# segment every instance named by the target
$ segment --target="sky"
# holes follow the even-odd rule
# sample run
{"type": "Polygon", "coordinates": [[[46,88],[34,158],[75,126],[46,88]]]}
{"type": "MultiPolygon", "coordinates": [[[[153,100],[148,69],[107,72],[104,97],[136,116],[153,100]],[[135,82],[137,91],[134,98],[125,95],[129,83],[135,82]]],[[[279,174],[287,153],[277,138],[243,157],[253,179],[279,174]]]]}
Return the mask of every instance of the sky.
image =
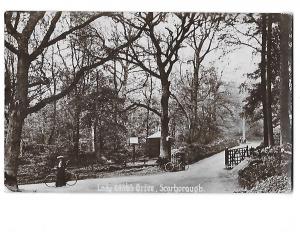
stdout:
{"type": "Polygon", "coordinates": [[[260,59],[258,55],[254,55],[252,54],[252,50],[249,48],[244,46],[239,49],[232,52],[224,57],[221,62],[215,62],[216,68],[217,66],[219,70],[224,70],[222,78],[226,81],[232,81],[237,83],[238,85],[246,80],[246,76],[245,75],[254,71],[258,68],[257,67],[259,60],[260,59]]]}

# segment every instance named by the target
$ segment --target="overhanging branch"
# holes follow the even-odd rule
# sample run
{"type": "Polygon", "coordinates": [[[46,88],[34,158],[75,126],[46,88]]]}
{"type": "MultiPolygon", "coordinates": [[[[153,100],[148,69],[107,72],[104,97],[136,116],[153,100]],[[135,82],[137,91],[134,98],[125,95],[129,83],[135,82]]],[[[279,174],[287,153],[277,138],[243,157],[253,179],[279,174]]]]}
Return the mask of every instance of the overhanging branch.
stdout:
{"type": "Polygon", "coordinates": [[[42,100],[35,105],[31,107],[28,108],[26,113],[29,114],[33,113],[38,111],[44,107],[48,104],[61,98],[65,96],[73,90],[76,86],[79,81],[86,71],[88,71],[97,67],[116,57],[119,51],[127,47],[138,38],[141,34],[143,30],[141,29],[135,36],[130,39],[125,43],[116,48],[112,49],[111,50],[108,55],[104,58],[99,58],[99,61],[96,62],[90,65],[85,66],[80,69],[75,75],[75,77],[72,83],[66,88],[59,93],[55,95],[46,98],[42,100]]]}
{"type": "Polygon", "coordinates": [[[5,47],[15,54],[18,55],[19,55],[20,52],[10,43],[5,40],[5,47]]]}
{"type": "Polygon", "coordinates": [[[127,107],[126,108],[124,111],[130,110],[131,109],[135,107],[141,107],[146,109],[154,113],[158,116],[161,117],[161,113],[156,109],[152,108],[149,106],[145,104],[137,102],[135,102],[133,103],[127,107]]]}
{"type": "Polygon", "coordinates": [[[51,24],[42,42],[38,48],[30,55],[30,59],[33,60],[39,55],[42,53],[43,49],[52,45],[56,43],[61,40],[65,39],[67,36],[75,31],[83,28],[90,24],[90,23],[103,16],[112,16],[113,14],[114,13],[106,12],[102,12],[95,15],[91,17],[83,23],[79,25],[75,26],[67,31],[64,32],[55,38],[51,40],[49,40],[51,36],[60,17],[61,12],[58,12],[54,17],[51,22],[51,24]]]}
{"type": "Polygon", "coordinates": [[[182,110],[187,119],[189,119],[188,115],[182,104],[181,104],[176,96],[172,93],[170,95],[177,103],[182,110]]]}

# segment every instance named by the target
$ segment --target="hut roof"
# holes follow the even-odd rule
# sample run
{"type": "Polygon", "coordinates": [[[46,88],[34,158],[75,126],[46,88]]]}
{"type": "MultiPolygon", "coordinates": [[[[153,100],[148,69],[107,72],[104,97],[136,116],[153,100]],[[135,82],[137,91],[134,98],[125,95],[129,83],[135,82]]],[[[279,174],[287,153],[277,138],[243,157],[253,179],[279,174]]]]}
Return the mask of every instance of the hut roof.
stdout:
{"type": "Polygon", "coordinates": [[[161,136],[161,131],[158,131],[153,134],[147,137],[151,139],[152,138],[160,138],[161,136]]]}

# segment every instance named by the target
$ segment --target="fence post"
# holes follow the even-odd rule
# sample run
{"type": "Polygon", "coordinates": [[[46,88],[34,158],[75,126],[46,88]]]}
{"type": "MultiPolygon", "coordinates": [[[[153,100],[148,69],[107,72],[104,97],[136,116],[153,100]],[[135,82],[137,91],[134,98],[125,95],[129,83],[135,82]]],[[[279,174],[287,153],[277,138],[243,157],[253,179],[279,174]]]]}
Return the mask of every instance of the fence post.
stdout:
{"type": "Polygon", "coordinates": [[[228,149],[226,146],[225,151],[225,165],[227,169],[228,163],[228,149]]]}
{"type": "Polygon", "coordinates": [[[254,150],[255,149],[251,146],[249,150],[249,157],[252,156],[253,156],[254,150]]]}

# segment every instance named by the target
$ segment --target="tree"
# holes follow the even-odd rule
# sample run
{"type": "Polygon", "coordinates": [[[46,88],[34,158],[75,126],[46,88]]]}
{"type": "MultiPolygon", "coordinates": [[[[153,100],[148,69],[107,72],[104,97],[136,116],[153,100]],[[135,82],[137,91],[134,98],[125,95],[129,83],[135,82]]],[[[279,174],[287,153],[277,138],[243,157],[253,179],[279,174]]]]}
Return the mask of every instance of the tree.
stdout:
{"type": "MultiPolygon", "coordinates": [[[[233,132],[231,128],[238,115],[235,113],[239,107],[237,100],[237,93],[232,91],[237,87],[229,83],[223,82],[218,74],[217,70],[213,67],[206,68],[202,66],[199,73],[201,77],[201,82],[199,82],[199,87],[197,95],[198,114],[197,120],[193,129],[194,137],[191,141],[191,130],[190,126],[186,127],[186,131],[180,133],[183,133],[185,138],[185,142],[191,143],[196,142],[204,144],[207,144],[217,139],[227,131],[232,134],[233,132]]],[[[194,117],[194,105],[191,100],[194,95],[190,94],[194,91],[193,82],[193,73],[188,73],[176,82],[176,92],[174,91],[177,97],[177,102],[180,106],[179,109],[175,108],[175,114],[173,114],[178,124],[190,124],[190,120],[194,117]],[[185,112],[181,116],[178,111],[185,112]]]]}
{"type": "MultiPolygon", "coordinates": [[[[160,157],[164,159],[168,159],[170,155],[170,151],[168,147],[168,143],[167,139],[169,135],[169,99],[171,94],[170,89],[170,79],[169,79],[173,66],[178,60],[178,53],[184,40],[190,35],[192,26],[196,18],[196,14],[186,13],[178,13],[174,14],[160,13],[155,14],[150,12],[145,14],[139,13],[136,15],[138,21],[146,24],[146,26],[143,30],[145,35],[150,39],[151,43],[150,51],[142,40],[139,44],[135,43],[131,48],[129,57],[132,63],[137,65],[146,72],[160,81],[161,85],[161,112],[159,113],[161,120],[161,132],[160,153],[160,157]],[[163,23],[169,20],[174,22],[171,29],[163,23]],[[152,62],[150,67],[144,62],[152,58],[152,62]]],[[[131,26],[135,28],[139,28],[141,27],[131,22],[126,22],[131,26]]]]}
{"type": "Polygon", "coordinates": [[[272,56],[272,50],[271,52],[272,46],[272,38],[273,34],[272,33],[272,29],[273,19],[272,14],[268,14],[267,17],[267,64],[266,71],[267,69],[266,88],[266,94],[265,92],[267,111],[267,118],[268,138],[268,143],[266,143],[270,146],[274,146],[273,129],[272,110],[271,106],[272,96],[272,85],[271,85],[273,77],[272,76],[272,66],[271,66],[273,61],[272,56]]]}
{"type": "Polygon", "coordinates": [[[200,19],[196,21],[194,27],[198,29],[193,30],[193,31],[188,39],[189,46],[193,49],[194,55],[193,60],[192,58],[193,70],[192,89],[191,96],[191,100],[193,111],[193,115],[191,119],[190,131],[191,137],[191,143],[197,137],[195,136],[198,118],[198,95],[201,78],[199,77],[199,73],[201,64],[207,55],[218,48],[219,44],[215,38],[217,33],[221,30],[220,24],[222,20],[224,21],[225,17],[221,14],[202,14],[200,19]]]}
{"type": "Polygon", "coordinates": [[[83,67],[77,71],[72,82],[58,93],[44,98],[34,102],[34,105],[29,105],[28,92],[30,88],[40,84],[41,80],[37,83],[33,83],[28,74],[32,63],[49,47],[64,39],[72,33],[83,28],[101,17],[114,15],[111,13],[103,13],[93,14],[84,22],[72,27],[56,36],[55,31],[63,12],[56,12],[52,18],[47,17],[46,12],[5,12],[5,26],[6,32],[5,47],[17,57],[17,65],[15,89],[15,95],[9,105],[7,133],[5,144],[5,183],[8,188],[12,190],[18,190],[17,179],[18,163],[18,159],[20,152],[20,145],[22,130],[25,118],[30,114],[38,111],[47,105],[65,96],[74,89],[78,82],[85,73],[87,71],[97,67],[112,59],[118,51],[128,46],[131,42],[139,37],[139,34],[135,37],[130,38],[126,43],[115,48],[107,49],[104,55],[98,58],[92,63],[83,67]],[[44,27],[45,31],[39,34],[43,36],[38,43],[33,42],[32,38],[39,23],[49,20],[49,26],[44,27]]]}
{"type": "MultiPolygon", "coordinates": [[[[261,61],[259,65],[259,69],[247,76],[253,80],[260,78],[260,83],[253,84],[248,90],[250,95],[245,100],[246,103],[244,108],[246,115],[252,117],[252,121],[263,119],[264,131],[264,146],[274,145],[273,130],[278,121],[276,117],[278,106],[278,100],[275,93],[278,91],[278,82],[277,78],[278,72],[278,54],[279,52],[277,47],[278,43],[278,28],[275,23],[277,19],[276,14],[260,14],[259,16],[255,16],[255,14],[248,14],[241,20],[245,23],[251,24],[246,32],[242,32],[237,29],[238,33],[246,38],[247,42],[242,41],[239,37],[234,42],[235,44],[244,45],[252,48],[254,53],[259,53],[261,57],[261,61]]],[[[241,85],[245,86],[245,82],[241,85]]]]}
{"type": "Polygon", "coordinates": [[[267,108],[266,87],[266,43],[267,39],[266,22],[266,18],[265,14],[262,14],[261,33],[262,33],[261,52],[260,75],[261,73],[261,98],[263,110],[264,139],[264,145],[267,146],[269,142],[269,138],[268,121],[268,112],[267,108]]]}
{"type": "Polygon", "coordinates": [[[289,70],[293,70],[291,57],[292,51],[292,35],[292,16],[287,14],[281,14],[280,19],[280,78],[280,123],[281,139],[281,143],[285,144],[286,143],[291,143],[291,127],[290,123],[291,105],[291,100],[290,79],[292,78],[292,74],[289,70]]]}

